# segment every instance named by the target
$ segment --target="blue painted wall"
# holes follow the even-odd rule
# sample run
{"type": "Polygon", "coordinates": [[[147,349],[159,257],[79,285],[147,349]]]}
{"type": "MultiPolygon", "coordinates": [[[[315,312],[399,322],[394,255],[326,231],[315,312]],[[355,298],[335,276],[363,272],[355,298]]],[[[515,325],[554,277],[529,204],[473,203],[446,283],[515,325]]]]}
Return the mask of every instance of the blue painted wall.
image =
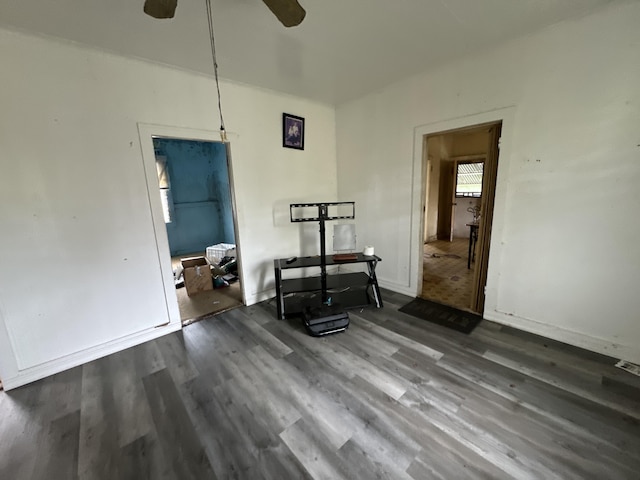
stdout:
{"type": "Polygon", "coordinates": [[[170,200],[172,204],[172,222],[166,224],[171,256],[204,251],[206,247],[220,243],[235,243],[229,180],[225,146],[221,143],[186,140],[158,138],[153,140],[156,155],[161,155],[167,158],[167,166],[170,182],[170,200]]]}

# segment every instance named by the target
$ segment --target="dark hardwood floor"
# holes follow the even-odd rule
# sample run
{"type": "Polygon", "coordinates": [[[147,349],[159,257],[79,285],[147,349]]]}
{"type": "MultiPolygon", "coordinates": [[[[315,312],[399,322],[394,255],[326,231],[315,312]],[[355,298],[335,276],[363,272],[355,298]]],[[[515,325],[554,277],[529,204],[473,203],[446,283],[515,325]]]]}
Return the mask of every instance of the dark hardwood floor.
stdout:
{"type": "Polygon", "coordinates": [[[615,368],[611,359],[485,321],[469,336],[397,312],[410,298],[384,291],[385,308],[351,312],[351,325],[347,332],[324,338],[307,337],[298,321],[276,321],[274,307],[268,303],[237,309],[191,325],[179,332],[73,369],[0,395],[0,479],[303,479],[464,479],[468,478],[563,479],[640,479],[640,378],[615,368]]]}

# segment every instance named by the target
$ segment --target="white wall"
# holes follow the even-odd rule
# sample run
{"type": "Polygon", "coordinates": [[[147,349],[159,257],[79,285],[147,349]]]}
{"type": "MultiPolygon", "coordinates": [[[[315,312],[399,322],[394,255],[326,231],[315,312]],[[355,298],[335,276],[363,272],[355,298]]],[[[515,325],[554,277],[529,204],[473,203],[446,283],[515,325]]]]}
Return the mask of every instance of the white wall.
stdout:
{"type": "MultiPolygon", "coordinates": [[[[218,130],[214,84],[211,78],[78,46],[0,29],[0,106],[0,203],[2,275],[0,279],[0,378],[10,388],[179,328],[175,296],[165,295],[160,265],[170,262],[165,242],[156,243],[138,133],[138,123],[208,130],[218,130]]],[[[335,112],[332,106],[223,81],[222,90],[226,126],[232,134],[233,167],[242,259],[242,279],[248,304],[273,295],[272,258],[301,254],[301,228],[288,222],[288,201],[336,200],[335,112]],[[307,117],[306,149],[302,151],[281,148],[281,114],[285,112],[307,117]]],[[[159,195],[152,195],[152,202],[159,204],[159,195]]]]}
{"type": "Polygon", "coordinates": [[[473,214],[466,209],[472,207],[480,206],[480,198],[465,197],[461,197],[456,199],[456,204],[454,207],[454,217],[453,234],[454,238],[468,238],[470,228],[466,224],[473,221],[473,214]]]}
{"type": "Polygon", "coordinates": [[[464,125],[503,118],[501,108],[515,106],[505,112],[484,317],[591,349],[640,363],[640,294],[640,222],[629,221],[629,213],[640,210],[640,3],[610,9],[554,27],[477,56],[450,64],[432,73],[419,75],[337,108],[338,184],[340,196],[353,198],[367,209],[359,209],[358,231],[382,258],[377,275],[383,286],[413,295],[418,292],[423,189],[421,181],[422,135],[464,125]]]}

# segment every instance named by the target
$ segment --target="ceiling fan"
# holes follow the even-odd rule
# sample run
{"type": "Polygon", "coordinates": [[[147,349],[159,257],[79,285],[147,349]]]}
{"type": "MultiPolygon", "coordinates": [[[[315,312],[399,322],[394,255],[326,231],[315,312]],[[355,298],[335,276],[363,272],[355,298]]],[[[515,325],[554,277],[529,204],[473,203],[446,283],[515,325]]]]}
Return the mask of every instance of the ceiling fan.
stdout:
{"type": "MultiPolygon", "coordinates": [[[[299,25],[305,17],[306,12],[297,0],[262,0],[272,12],[285,27],[291,27],[299,25]]],[[[177,0],[145,0],[144,8],[144,12],[152,17],[160,19],[173,18],[177,5],[177,0]]]]}

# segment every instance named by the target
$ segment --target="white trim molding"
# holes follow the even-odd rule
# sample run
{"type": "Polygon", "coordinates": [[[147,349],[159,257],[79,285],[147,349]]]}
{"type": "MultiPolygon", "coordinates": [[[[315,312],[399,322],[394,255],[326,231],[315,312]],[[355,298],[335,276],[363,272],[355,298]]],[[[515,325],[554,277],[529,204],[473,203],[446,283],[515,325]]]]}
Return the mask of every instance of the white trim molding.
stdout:
{"type": "Polygon", "coordinates": [[[582,333],[566,329],[517,316],[497,311],[485,311],[484,318],[500,324],[545,337],[554,340],[608,356],[619,359],[624,359],[634,363],[640,363],[640,348],[636,345],[628,345],[613,343],[604,339],[586,335],[582,333]]]}
{"type": "Polygon", "coordinates": [[[180,330],[182,326],[180,321],[161,326],[148,329],[84,350],[32,367],[20,370],[13,377],[2,378],[4,390],[10,390],[32,382],[106,356],[180,330]]]}
{"type": "MultiPolygon", "coordinates": [[[[155,153],[153,143],[153,137],[175,138],[198,141],[222,142],[220,132],[183,127],[138,123],[138,130],[143,163],[147,184],[148,197],[155,234],[158,258],[162,275],[166,301],[171,322],[180,321],[180,315],[178,304],[170,259],[170,248],[159,195],[156,193],[157,185],[157,176],[155,162],[155,153]]],[[[239,254],[238,263],[242,273],[240,278],[245,278],[242,269],[241,249],[239,243],[239,231],[234,210],[234,225],[236,233],[236,243],[239,254]]],[[[234,196],[231,159],[228,157],[230,179],[232,195],[234,196]]],[[[242,282],[241,287],[244,303],[247,304],[245,286],[242,282]]],[[[238,138],[237,134],[227,131],[227,137],[233,140],[238,138]]],[[[235,197],[231,200],[235,209],[235,197]]]]}
{"type": "MultiPolygon", "coordinates": [[[[502,122],[502,129],[499,156],[493,220],[487,280],[487,285],[497,285],[499,281],[497,270],[498,263],[496,259],[500,240],[502,236],[504,213],[507,195],[506,186],[500,179],[506,178],[510,163],[510,140],[513,135],[516,107],[511,105],[503,108],[482,112],[417,126],[414,129],[413,168],[412,179],[411,238],[410,249],[409,295],[417,296],[421,293],[422,285],[422,277],[424,230],[424,211],[425,183],[423,163],[424,159],[424,139],[427,135],[461,129],[489,123],[502,122]]],[[[485,310],[495,309],[497,302],[497,289],[487,289],[485,304],[485,310]]]]}

